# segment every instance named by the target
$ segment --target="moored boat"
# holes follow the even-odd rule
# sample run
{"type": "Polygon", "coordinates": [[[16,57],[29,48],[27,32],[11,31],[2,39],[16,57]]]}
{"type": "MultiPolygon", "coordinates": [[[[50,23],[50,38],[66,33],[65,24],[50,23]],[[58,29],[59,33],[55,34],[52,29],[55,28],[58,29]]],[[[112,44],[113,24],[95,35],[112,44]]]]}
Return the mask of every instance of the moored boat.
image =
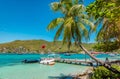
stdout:
{"type": "Polygon", "coordinates": [[[110,53],[109,56],[114,57],[115,55],[116,54],[110,53]]]}
{"type": "Polygon", "coordinates": [[[55,64],[55,59],[51,58],[45,58],[41,60],[40,63],[40,64],[53,65],[55,64]]]}
{"type": "Polygon", "coordinates": [[[72,54],[68,53],[63,54],[66,56],[72,56],[70,55],[72,54]]]}
{"type": "Polygon", "coordinates": [[[53,54],[49,54],[46,58],[41,58],[40,64],[53,65],[55,64],[55,59],[57,59],[61,57],[57,54],[51,53],[53,54]]]}
{"type": "Polygon", "coordinates": [[[26,63],[38,63],[40,61],[38,60],[28,60],[26,59],[21,62],[26,63]]]}

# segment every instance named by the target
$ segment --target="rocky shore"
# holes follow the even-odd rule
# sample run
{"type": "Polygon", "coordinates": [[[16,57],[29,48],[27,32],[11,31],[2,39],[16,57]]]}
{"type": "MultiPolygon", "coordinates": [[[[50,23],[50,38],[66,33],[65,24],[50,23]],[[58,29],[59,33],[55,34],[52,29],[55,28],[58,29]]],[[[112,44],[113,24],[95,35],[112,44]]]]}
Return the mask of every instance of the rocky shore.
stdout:
{"type": "MultiPolygon", "coordinates": [[[[93,67],[90,67],[82,73],[73,74],[72,76],[71,74],[68,76],[72,78],[70,79],[90,79],[91,75],[92,77],[93,67]]],[[[65,77],[65,79],[66,79],[66,78],[65,77]]]]}

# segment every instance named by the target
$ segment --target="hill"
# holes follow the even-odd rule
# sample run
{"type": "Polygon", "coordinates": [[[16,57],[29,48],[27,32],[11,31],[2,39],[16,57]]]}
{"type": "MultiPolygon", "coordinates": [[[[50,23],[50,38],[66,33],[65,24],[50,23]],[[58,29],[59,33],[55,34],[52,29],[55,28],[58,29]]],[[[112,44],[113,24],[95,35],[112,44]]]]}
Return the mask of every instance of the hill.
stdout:
{"type": "MultiPolygon", "coordinates": [[[[63,45],[61,41],[58,41],[54,43],[55,42],[50,42],[43,40],[17,40],[12,42],[0,44],[0,52],[7,53],[38,53],[45,52],[43,53],[54,52],[67,52],[68,51],[67,46],[67,44],[65,44],[63,45]]],[[[72,45],[70,51],[72,52],[76,52],[76,53],[81,51],[81,49],[73,44],[72,45]]],[[[83,44],[88,50],[92,50],[92,48],[94,44],[83,44]]]]}

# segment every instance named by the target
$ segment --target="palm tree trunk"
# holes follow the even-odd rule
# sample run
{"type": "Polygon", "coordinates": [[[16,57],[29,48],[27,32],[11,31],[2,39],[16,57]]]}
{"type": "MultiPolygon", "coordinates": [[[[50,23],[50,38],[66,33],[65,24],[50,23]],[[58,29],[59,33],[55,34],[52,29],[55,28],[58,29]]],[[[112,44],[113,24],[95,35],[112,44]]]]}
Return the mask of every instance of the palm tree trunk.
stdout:
{"type": "Polygon", "coordinates": [[[106,68],[114,73],[119,74],[120,74],[120,71],[116,70],[115,68],[111,67],[112,66],[108,64],[103,62],[103,61],[98,60],[98,59],[89,52],[86,50],[88,49],[86,49],[79,43],[78,42],[79,47],[84,51],[86,52],[84,53],[86,53],[93,59],[97,62],[99,63],[106,68]]]}
{"type": "Polygon", "coordinates": [[[68,46],[68,53],[70,53],[70,49],[71,43],[69,40],[68,44],[67,48],[68,46]]]}
{"type": "Polygon", "coordinates": [[[70,45],[66,46],[68,47],[68,53],[70,53],[70,45]]]}

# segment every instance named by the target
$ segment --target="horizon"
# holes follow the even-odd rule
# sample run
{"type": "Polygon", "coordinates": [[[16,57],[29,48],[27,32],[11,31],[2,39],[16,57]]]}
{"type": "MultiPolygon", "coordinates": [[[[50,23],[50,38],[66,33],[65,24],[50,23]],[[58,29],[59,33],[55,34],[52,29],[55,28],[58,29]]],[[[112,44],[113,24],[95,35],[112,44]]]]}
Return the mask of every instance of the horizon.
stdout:
{"type": "MultiPolygon", "coordinates": [[[[40,39],[48,41],[53,41],[53,40],[56,30],[50,31],[48,32],[46,29],[47,26],[50,22],[51,21],[57,17],[61,16],[61,14],[56,12],[56,13],[51,10],[49,5],[51,4],[49,3],[56,1],[54,0],[46,0],[41,2],[38,0],[9,0],[1,0],[0,3],[0,11],[1,9],[0,15],[1,19],[0,17],[0,43],[4,43],[11,42],[17,40],[31,40],[35,39],[38,40],[40,39]]],[[[94,32],[92,35],[91,33],[90,40],[86,43],[93,43],[95,42],[95,38],[96,34],[94,32]]],[[[86,6],[92,2],[95,0],[88,0],[90,1],[84,0],[84,5],[86,6]]],[[[61,39],[62,38],[58,39],[61,40],[61,39]]],[[[84,43],[84,40],[83,41],[84,43]]]]}

